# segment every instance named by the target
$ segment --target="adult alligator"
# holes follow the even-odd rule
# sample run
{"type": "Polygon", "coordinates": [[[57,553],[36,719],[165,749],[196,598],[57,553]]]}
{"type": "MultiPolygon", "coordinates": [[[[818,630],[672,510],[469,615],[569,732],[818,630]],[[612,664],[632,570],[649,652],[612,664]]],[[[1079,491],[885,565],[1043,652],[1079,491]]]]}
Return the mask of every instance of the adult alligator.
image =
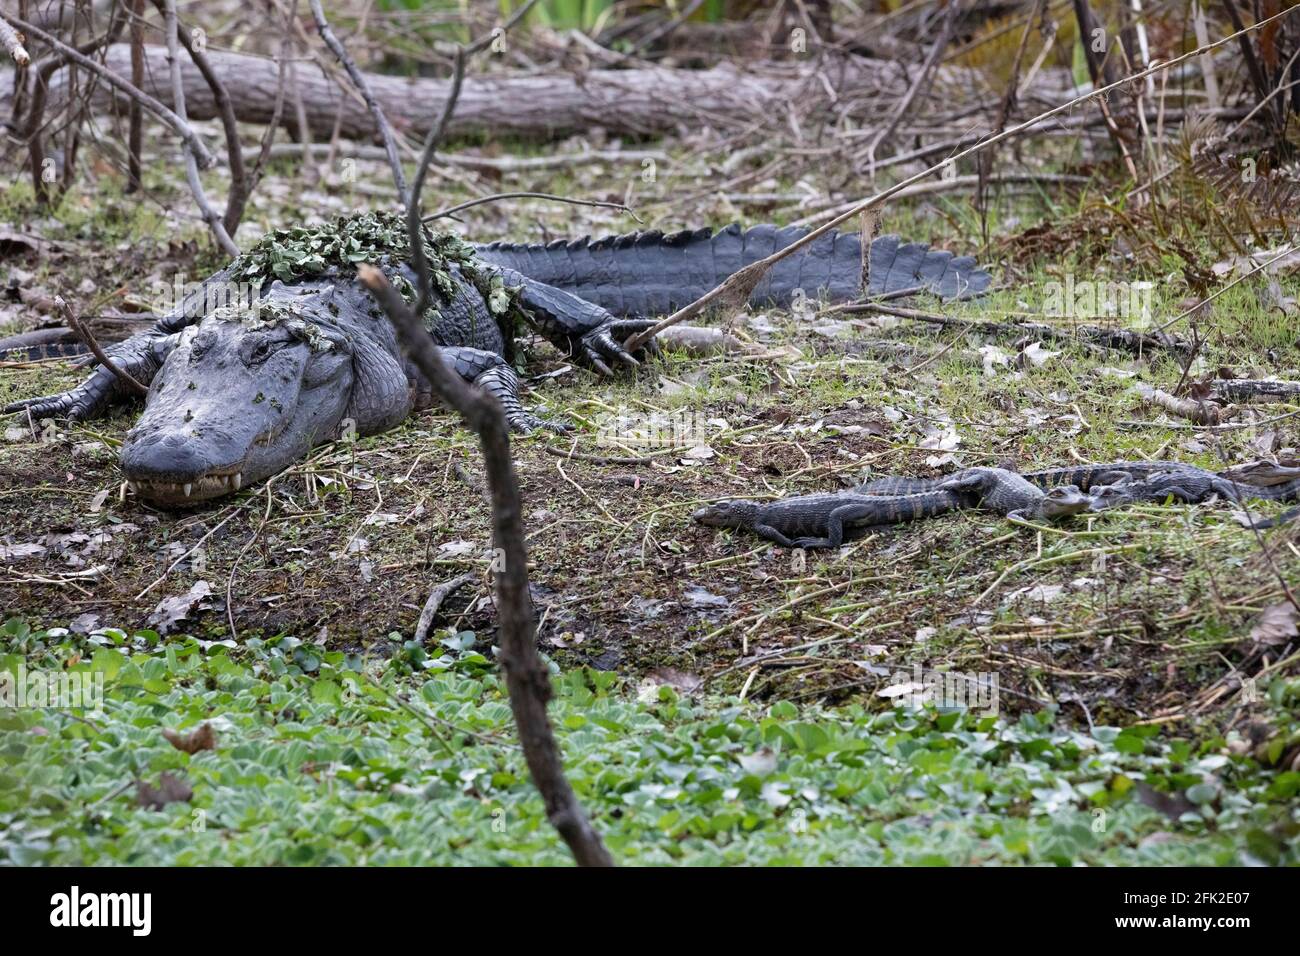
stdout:
{"type": "MultiPolygon", "coordinates": [[[[362,435],[385,431],[431,400],[429,385],[402,358],[392,328],[354,273],[358,262],[376,263],[399,289],[412,291],[407,230],[399,217],[366,213],[325,226],[274,231],[190,293],[153,327],[112,348],[110,359],[139,382],[149,384],[145,411],[122,445],[121,468],[140,496],[162,506],[182,506],[216,498],[279,472],[350,427],[362,435]],[[233,283],[252,289],[251,302],[213,304],[213,293],[233,283]]],[[[450,234],[424,231],[424,251],[433,268],[435,302],[424,318],[432,336],[456,372],[500,398],[512,427],[525,432],[545,424],[521,407],[513,361],[513,334],[518,323],[529,325],[576,360],[608,375],[615,364],[637,365],[619,343],[652,323],[651,317],[689,303],[744,266],[794,242],[804,230],[764,226],[664,233],[653,232],[539,245],[501,243],[473,246],[450,234]]],[[[788,307],[803,298],[845,302],[863,294],[862,250],[857,234],[829,234],[775,265],[751,295],[751,304],[788,307]]],[[[867,294],[897,293],[920,288],[948,298],[979,294],[992,280],[973,260],[884,236],[870,244],[867,294]]],[[[84,383],[64,393],[14,402],[6,410],[44,417],[90,418],[129,396],[129,387],[102,365],[84,383]]]]}
{"type": "Polygon", "coordinates": [[[1014,472],[996,468],[970,468],[941,480],[921,490],[892,494],[871,494],[853,491],[796,496],[763,503],[742,499],[725,500],[700,508],[694,515],[695,521],[708,526],[747,530],[784,547],[812,549],[840,547],[846,530],[935,517],[963,507],[981,508],[1018,520],[1052,520],[1089,510],[1093,500],[1074,485],[1057,485],[1045,491],[1014,472]]]}

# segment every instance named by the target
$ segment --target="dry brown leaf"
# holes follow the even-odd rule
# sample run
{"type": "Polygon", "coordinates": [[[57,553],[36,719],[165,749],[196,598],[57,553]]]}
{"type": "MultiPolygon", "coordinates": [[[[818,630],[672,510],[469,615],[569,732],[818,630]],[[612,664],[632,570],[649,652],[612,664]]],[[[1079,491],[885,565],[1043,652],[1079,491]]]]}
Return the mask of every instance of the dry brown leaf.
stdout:
{"type": "Polygon", "coordinates": [[[216,742],[215,732],[210,723],[205,722],[199,727],[190,733],[183,735],[166,727],[162,731],[162,735],[175,748],[191,755],[202,750],[215,750],[216,742]]]}
{"type": "Polygon", "coordinates": [[[193,795],[192,788],[183,780],[167,772],[162,772],[157,789],[143,780],[136,780],[137,802],[142,808],[158,810],[173,802],[189,802],[193,795]]]}
{"type": "Polygon", "coordinates": [[[1286,601],[1265,608],[1249,633],[1253,642],[1267,646],[1282,646],[1298,635],[1297,624],[1298,613],[1295,607],[1286,601]]]}
{"type": "Polygon", "coordinates": [[[148,624],[160,634],[164,635],[170,632],[197,609],[204,609],[207,605],[207,600],[213,592],[209,582],[200,579],[185,593],[164,598],[149,616],[148,624]]]}

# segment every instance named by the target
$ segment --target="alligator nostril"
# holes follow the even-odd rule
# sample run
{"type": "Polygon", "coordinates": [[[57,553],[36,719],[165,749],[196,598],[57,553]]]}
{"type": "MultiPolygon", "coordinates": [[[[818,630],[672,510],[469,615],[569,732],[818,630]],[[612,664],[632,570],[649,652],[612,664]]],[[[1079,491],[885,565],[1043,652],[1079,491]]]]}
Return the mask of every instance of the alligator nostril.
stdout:
{"type": "Polygon", "coordinates": [[[162,436],[155,428],[139,427],[128,432],[127,441],[132,445],[139,447],[150,446],[158,443],[162,436]]]}

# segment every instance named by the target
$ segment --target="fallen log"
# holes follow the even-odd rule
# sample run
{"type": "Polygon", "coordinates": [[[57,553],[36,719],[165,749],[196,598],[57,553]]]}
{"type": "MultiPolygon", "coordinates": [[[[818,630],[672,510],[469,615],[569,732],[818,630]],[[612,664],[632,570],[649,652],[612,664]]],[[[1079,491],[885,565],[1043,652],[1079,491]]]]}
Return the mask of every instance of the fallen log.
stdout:
{"type": "Polygon", "coordinates": [[[1288,381],[1235,379],[1237,380],[1216,380],[1211,383],[1215,393],[1235,402],[1265,401],[1286,401],[1300,398],[1300,382],[1288,381]]]}
{"type": "MultiPolygon", "coordinates": [[[[448,131],[453,135],[486,133],[544,139],[599,127],[617,135],[659,134],[698,122],[738,122],[826,95],[823,78],[841,94],[897,89],[906,72],[897,65],[850,55],[823,58],[813,70],[813,63],[756,63],[740,68],[728,62],[703,71],[656,67],[589,70],[585,72],[484,76],[467,78],[448,131]]],[[[339,134],[347,139],[376,139],[374,121],[361,98],[344,89],[319,64],[299,62],[296,70],[309,126],[314,136],[330,139],[337,120],[339,134]]],[[[230,94],[239,121],[261,124],[272,120],[279,75],[275,59],[208,49],[213,71],[230,94]]],[[[396,130],[422,137],[436,119],[450,87],[449,80],[365,74],[376,100],[396,130]]],[[[215,119],[220,113],[208,84],[191,62],[180,65],[187,113],[191,120],[215,119]]],[[[143,90],[165,104],[173,102],[165,48],[146,46],[143,90]]],[[[115,44],[106,51],[106,66],[125,77],[131,76],[129,44],[115,44]]],[[[101,106],[116,93],[101,86],[96,91],[101,106]]],[[[64,79],[57,75],[51,82],[51,99],[57,97],[64,79]]],[[[291,127],[292,117],[284,116],[280,123],[291,127]]]]}
{"type": "Polygon", "coordinates": [[[1220,425],[1228,416],[1226,410],[1216,404],[1185,398],[1180,398],[1160,389],[1144,383],[1138,383],[1133,386],[1135,391],[1143,401],[1199,425],[1220,425]]]}

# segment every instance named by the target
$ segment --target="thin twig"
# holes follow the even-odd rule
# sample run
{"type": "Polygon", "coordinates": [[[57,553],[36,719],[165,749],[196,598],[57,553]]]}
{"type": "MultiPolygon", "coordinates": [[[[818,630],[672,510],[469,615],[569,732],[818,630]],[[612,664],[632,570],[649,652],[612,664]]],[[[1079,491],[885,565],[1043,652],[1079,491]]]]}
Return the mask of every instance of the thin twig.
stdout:
{"type": "Polygon", "coordinates": [[[23,45],[21,37],[15,31],[4,19],[0,17],[0,42],[15,62],[21,67],[27,66],[30,62],[30,57],[23,45]]]}
{"type": "MultiPolygon", "coordinates": [[[[493,539],[499,555],[495,585],[499,625],[500,655],[519,736],[532,777],[545,802],[548,818],[564,839],[580,866],[609,866],[613,861],[581,808],[563,773],[563,766],[545,710],[551,691],[549,676],[537,655],[534,621],[527,581],[527,554],[521,514],[522,504],[510,451],[508,427],[500,404],[492,394],[468,384],[447,367],[426,329],[380,270],[363,263],[358,269],[358,278],[371,291],[393,323],[406,353],[442,401],[458,411],[469,427],[478,432],[492,501],[493,539]]],[[[408,217],[418,219],[413,205],[408,208],[408,217]]],[[[423,284],[430,280],[427,275],[418,277],[423,284]]]]}
{"type": "MultiPolygon", "coordinates": [[[[178,19],[177,26],[178,40],[185,49],[209,88],[221,120],[227,147],[227,158],[231,180],[223,222],[225,230],[231,238],[237,232],[250,191],[244,165],[234,105],[226,87],[213,67],[202,45],[194,43],[188,30],[182,29],[178,19]]],[[[183,99],[174,99],[174,107],[184,119],[185,115],[183,99]]],[[[165,0],[154,0],[155,7],[166,16],[167,12],[165,0]]],[[[236,246],[234,254],[239,254],[236,246]]]]}
{"type": "Polygon", "coordinates": [[[409,191],[397,149],[395,136],[387,118],[374,96],[364,75],[357,67],[331,28],[321,7],[320,0],[310,0],[311,10],[322,39],[339,60],[354,85],[361,94],[377,126],[383,140],[389,164],[391,168],[401,204],[405,206],[409,201],[409,191]]]}
{"type": "Polygon", "coordinates": [[[90,350],[97,360],[131,389],[142,395],[148,395],[148,388],[111,360],[90,331],[75,315],[66,301],[60,296],[56,296],[54,302],[63,315],[66,323],[90,350]]]}
{"type": "Polygon", "coordinates": [[[430,594],[421,612],[413,637],[414,642],[422,645],[427,637],[434,618],[442,603],[450,594],[474,580],[476,576],[474,573],[464,573],[435,587],[430,594]]]}
{"type": "MultiPolygon", "coordinates": [[[[186,150],[185,163],[187,181],[201,214],[223,250],[232,257],[239,256],[239,250],[228,232],[225,224],[208,200],[199,176],[198,154],[191,148],[186,150]]],[[[165,16],[168,56],[170,67],[174,107],[177,115],[182,123],[186,122],[184,88],[179,56],[179,30],[175,0],[165,0],[164,12],[165,16]]],[[[237,153],[239,148],[237,140],[232,149],[237,153]]]]}
{"type": "Polygon", "coordinates": [[[870,161],[874,161],[875,149],[894,132],[916,98],[929,88],[931,77],[940,57],[950,42],[956,18],[962,5],[960,0],[951,0],[938,37],[927,55],[915,80],[893,111],[885,125],[877,132],[868,146],[867,151],[870,161]]]}
{"type": "Polygon", "coordinates": [[[45,43],[71,61],[88,70],[129,97],[138,101],[145,108],[169,125],[181,138],[196,158],[201,169],[207,169],[215,164],[215,158],[203,143],[198,133],[187,121],[149,94],[140,89],[113,71],[89,58],[41,29],[21,20],[10,18],[15,25],[31,36],[45,43]]]}
{"type": "Polygon", "coordinates": [[[463,210],[488,203],[517,198],[530,198],[554,201],[577,205],[615,209],[627,213],[639,223],[644,222],[633,209],[624,204],[575,198],[551,194],[534,192],[506,192],[470,200],[423,217],[423,221],[427,222],[451,216],[463,210]]]}
{"type": "MultiPolygon", "coordinates": [[[[378,268],[362,263],[357,275],[387,313],[407,356],[443,403],[455,409],[479,437],[492,509],[496,606],[499,623],[499,657],[504,671],[510,704],[527,764],[551,822],[581,866],[611,866],[614,861],[583,810],[565,776],[562,761],[546,711],[552,691],[549,675],[536,650],[536,627],[529,593],[527,547],[522,517],[522,500],[510,450],[509,429],[501,403],[488,391],[470,385],[446,365],[422,321],[378,268]]],[[[418,193],[409,193],[406,203],[407,229],[417,248],[422,242],[418,193]]],[[[455,97],[450,95],[438,131],[427,140],[419,167],[427,168],[438,143],[438,135],[455,108],[455,97]]],[[[414,260],[419,301],[427,301],[432,284],[426,257],[414,260]]],[[[457,54],[458,69],[463,70],[464,54],[457,54]]]]}
{"type": "MultiPolygon", "coordinates": [[[[1223,286],[1202,300],[1197,302],[1153,331],[1160,333],[1200,310],[1206,305],[1243,281],[1257,274],[1265,269],[1270,265],[1286,256],[1295,254],[1296,250],[1288,246],[1281,252],[1223,286]]],[[[1300,9],[1299,6],[1291,9],[1300,9]]]]}
{"type": "MultiPolygon", "coordinates": [[[[142,110],[138,100],[132,99],[128,109],[128,183],[126,191],[130,193],[142,190],[142,110]]],[[[138,88],[144,83],[144,0],[131,0],[130,11],[131,83],[138,88]]]]}
{"type": "MultiPolygon", "coordinates": [[[[464,77],[466,56],[465,51],[458,47],[455,53],[452,82],[442,112],[426,138],[412,187],[410,202],[417,214],[408,218],[408,236],[412,265],[418,275],[423,275],[427,268],[423,239],[423,225],[419,217],[419,213],[423,187],[430,164],[441,141],[448,122],[458,102],[464,77]]],[[[418,291],[417,305],[414,311],[417,316],[423,316],[428,308],[432,290],[430,284],[422,284],[418,291]]]]}
{"type": "Polygon", "coordinates": [[[291,55],[292,33],[288,26],[296,12],[298,0],[292,0],[291,8],[288,14],[277,57],[278,71],[276,94],[271,116],[266,129],[263,134],[255,161],[249,176],[249,191],[255,189],[262,176],[264,167],[271,155],[274,141],[282,118],[288,72],[288,63],[291,55]]]}

